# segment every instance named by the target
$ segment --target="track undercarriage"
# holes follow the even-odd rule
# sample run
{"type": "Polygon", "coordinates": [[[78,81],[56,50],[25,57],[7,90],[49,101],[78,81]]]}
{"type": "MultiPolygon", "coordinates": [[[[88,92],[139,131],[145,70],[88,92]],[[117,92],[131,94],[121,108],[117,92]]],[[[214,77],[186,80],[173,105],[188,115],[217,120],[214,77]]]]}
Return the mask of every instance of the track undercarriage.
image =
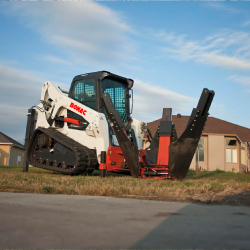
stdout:
{"type": "Polygon", "coordinates": [[[64,173],[69,174],[91,174],[98,165],[97,159],[96,155],[94,151],[82,145],[53,128],[37,128],[34,132],[29,146],[27,152],[27,160],[30,165],[37,167],[64,173]]]}

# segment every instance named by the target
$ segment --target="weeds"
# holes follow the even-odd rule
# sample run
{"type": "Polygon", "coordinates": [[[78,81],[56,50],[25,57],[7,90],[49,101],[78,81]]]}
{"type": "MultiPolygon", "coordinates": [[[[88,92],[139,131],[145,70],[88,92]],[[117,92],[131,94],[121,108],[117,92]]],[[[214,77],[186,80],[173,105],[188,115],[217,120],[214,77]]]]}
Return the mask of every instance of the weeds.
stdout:
{"type": "Polygon", "coordinates": [[[56,190],[52,187],[48,186],[44,186],[42,189],[44,193],[54,193],[52,192],[56,190]]]}
{"type": "Polygon", "coordinates": [[[131,197],[152,199],[159,200],[192,201],[199,201],[204,202],[211,201],[229,203],[235,202],[237,204],[250,204],[250,197],[242,194],[249,193],[250,187],[250,175],[230,173],[219,171],[210,172],[202,171],[196,172],[190,170],[186,179],[180,181],[137,179],[127,176],[109,174],[103,179],[98,176],[98,171],[94,171],[94,176],[69,176],[52,172],[45,170],[31,167],[28,173],[23,173],[21,167],[0,167],[0,191],[23,192],[54,194],[85,195],[115,196],[120,197],[131,197]],[[238,199],[234,197],[243,197],[238,199]]]}

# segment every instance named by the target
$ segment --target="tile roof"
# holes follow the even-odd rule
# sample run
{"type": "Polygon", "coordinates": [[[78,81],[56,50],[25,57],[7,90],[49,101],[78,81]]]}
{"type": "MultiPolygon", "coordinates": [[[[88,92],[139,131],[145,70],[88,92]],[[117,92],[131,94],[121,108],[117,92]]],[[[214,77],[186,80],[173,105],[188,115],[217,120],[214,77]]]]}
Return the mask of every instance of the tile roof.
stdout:
{"type": "Polygon", "coordinates": [[[0,144],[3,143],[11,143],[19,147],[25,148],[24,147],[21,143],[20,143],[16,141],[10,137],[1,132],[0,133],[0,144]]]}
{"type": "MultiPolygon", "coordinates": [[[[242,142],[250,142],[250,129],[245,127],[234,124],[214,117],[209,117],[205,128],[204,133],[220,134],[233,135],[237,135],[242,142]]],[[[174,115],[172,116],[173,124],[175,124],[178,137],[182,134],[186,127],[187,123],[189,119],[189,116],[184,116],[174,115]]],[[[153,136],[154,135],[161,120],[162,119],[159,119],[152,122],[148,123],[148,127],[153,136]]]]}

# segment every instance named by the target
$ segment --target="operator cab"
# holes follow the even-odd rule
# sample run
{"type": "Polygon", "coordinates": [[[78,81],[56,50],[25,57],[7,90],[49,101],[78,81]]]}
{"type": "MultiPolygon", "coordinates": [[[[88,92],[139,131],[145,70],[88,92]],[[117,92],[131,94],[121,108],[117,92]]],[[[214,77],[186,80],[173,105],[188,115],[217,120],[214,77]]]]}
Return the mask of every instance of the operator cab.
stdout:
{"type": "MultiPolygon", "coordinates": [[[[116,110],[118,111],[124,123],[128,121],[130,117],[130,103],[129,99],[131,96],[129,92],[133,86],[133,80],[116,75],[106,71],[101,71],[97,72],[91,73],[75,76],[73,80],[71,86],[69,93],[69,97],[101,113],[105,113],[102,103],[101,98],[104,93],[108,93],[116,110]]],[[[78,115],[68,110],[68,116],[73,118],[77,118],[79,119],[78,115]]]]}

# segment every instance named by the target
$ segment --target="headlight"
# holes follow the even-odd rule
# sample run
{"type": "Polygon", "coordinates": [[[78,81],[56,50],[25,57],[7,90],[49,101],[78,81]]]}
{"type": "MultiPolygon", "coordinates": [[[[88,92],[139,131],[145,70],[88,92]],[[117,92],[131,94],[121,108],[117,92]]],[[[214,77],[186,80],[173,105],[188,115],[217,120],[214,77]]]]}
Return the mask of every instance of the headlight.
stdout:
{"type": "Polygon", "coordinates": [[[109,76],[109,72],[103,72],[102,75],[102,77],[106,77],[109,76]]]}
{"type": "Polygon", "coordinates": [[[134,81],[130,79],[127,80],[128,86],[128,88],[131,89],[133,87],[134,81]]]}

